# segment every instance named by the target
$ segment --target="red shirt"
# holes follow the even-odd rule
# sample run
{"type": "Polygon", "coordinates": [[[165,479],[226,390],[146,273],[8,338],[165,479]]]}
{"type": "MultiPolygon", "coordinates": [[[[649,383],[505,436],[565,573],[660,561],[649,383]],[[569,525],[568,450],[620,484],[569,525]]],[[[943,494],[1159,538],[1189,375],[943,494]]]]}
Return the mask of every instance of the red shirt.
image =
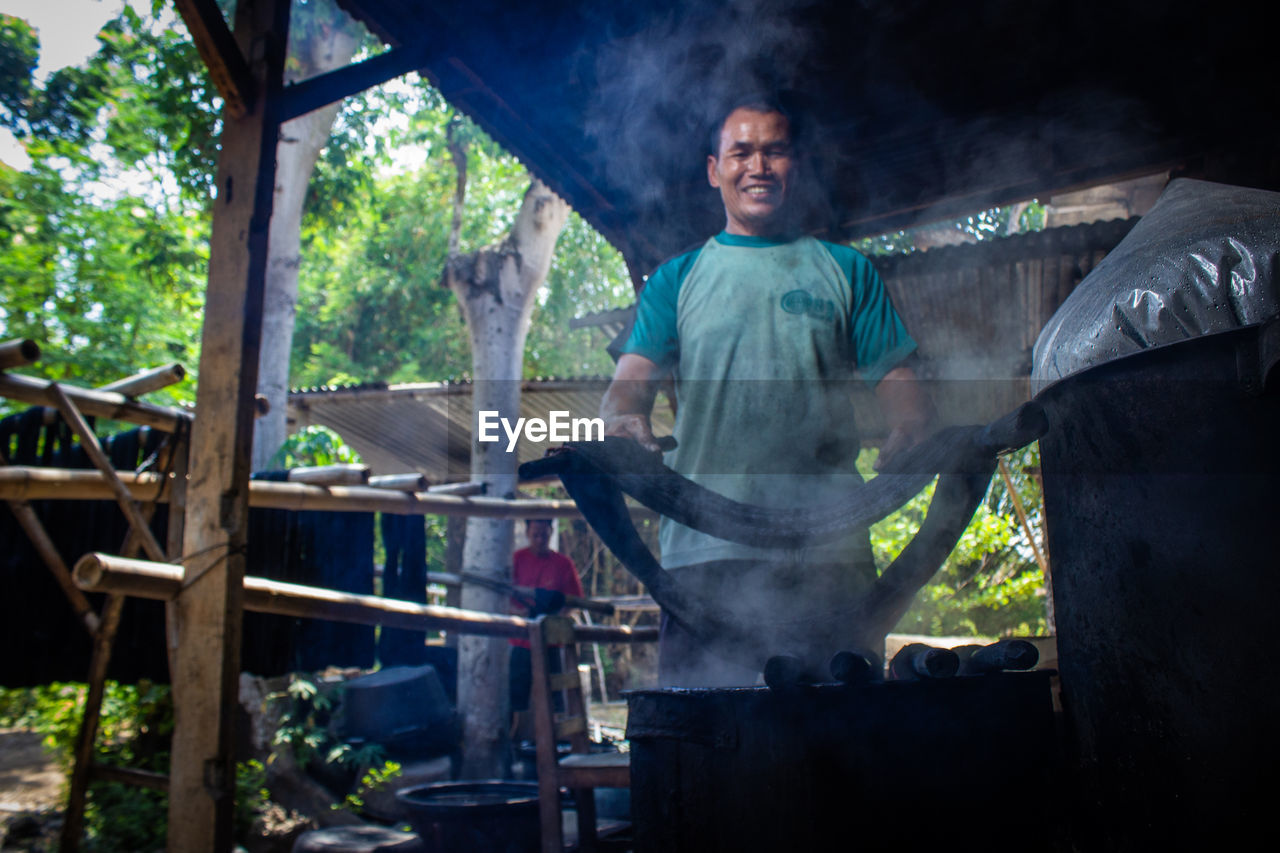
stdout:
{"type": "MultiPolygon", "coordinates": [[[[583,589],[575,566],[571,559],[557,551],[549,551],[541,556],[536,555],[527,547],[516,551],[513,556],[513,584],[517,586],[554,590],[571,596],[584,597],[583,589]]],[[[512,611],[523,614],[528,612],[528,603],[512,598],[512,611]]],[[[521,638],[511,638],[510,643],[517,646],[529,647],[528,640],[521,638]]]]}

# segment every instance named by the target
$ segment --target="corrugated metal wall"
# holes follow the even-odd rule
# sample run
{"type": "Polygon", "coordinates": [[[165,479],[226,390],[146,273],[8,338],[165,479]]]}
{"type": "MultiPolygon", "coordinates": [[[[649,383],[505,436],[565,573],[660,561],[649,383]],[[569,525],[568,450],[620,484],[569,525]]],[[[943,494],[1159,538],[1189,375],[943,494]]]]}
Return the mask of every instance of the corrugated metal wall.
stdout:
{"type": "MultiPolygon", "coordinates": [[[[874,258],[901,316],[919,345],[919,373],[926,379],[946,423],[972,423],[990,421],[1028,399],[1032,350],[1040,331],[1077,284],[1119,243],[1137,220],[1113,221],[1061,228],[901,256],[874,258]]],[[[884,433],[874,406],[859,405],[859,427],[863,436],[871,439],[884,433]]]]}

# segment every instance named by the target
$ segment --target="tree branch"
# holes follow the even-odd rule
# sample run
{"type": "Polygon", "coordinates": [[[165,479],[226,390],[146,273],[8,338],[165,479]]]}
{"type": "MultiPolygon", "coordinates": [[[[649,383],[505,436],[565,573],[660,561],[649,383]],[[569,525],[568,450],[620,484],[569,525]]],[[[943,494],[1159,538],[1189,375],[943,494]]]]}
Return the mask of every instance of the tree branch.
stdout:
{"type": "Polygon", "coordinates": [[[452,260],[457,256],[463,219],[467,179],[467,144],[465,138],[457,132],[461,124],[456,117],[448,123],[446,130],[447,147],[454,165],[456,174],[456,182],[452,205],[452,219],[447,248],[448,259],[452,260]]]}

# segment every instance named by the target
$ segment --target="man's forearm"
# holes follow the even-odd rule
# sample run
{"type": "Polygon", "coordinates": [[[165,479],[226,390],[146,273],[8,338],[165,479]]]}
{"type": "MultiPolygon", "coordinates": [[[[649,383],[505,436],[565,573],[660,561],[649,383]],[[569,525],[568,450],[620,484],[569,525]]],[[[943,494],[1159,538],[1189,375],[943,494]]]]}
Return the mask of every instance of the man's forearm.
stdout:
{"type": "Polygon", "coordinates": [[[936,413],[930,399],[910,366],[899,366],[888,372],[876,387],[875,391],[887,425],[890,431],[898,429],[914,433],[928,427],[934,419],[936,413]]]}
{"type": "Polygon", "coordinates": [[[910,366],[899,366],[888,372],[874,389],[888,430],[888,435],[881,448],[881,455],[876,467],[880,468],[899,452],[926,438],[933,429],[936,418],[936,411],[927,393],[910,366]]]}
{"type": "Polygon", "coordinates": [[[605,423],[606,435],[631,437],[650,450],[659,449],[651,431],[650,418],[657,387],[655,380],[658,370],[655,363],[638,355],[628,354],[620,358],[614,377],[601,402],[600,414],[605,423]]]}

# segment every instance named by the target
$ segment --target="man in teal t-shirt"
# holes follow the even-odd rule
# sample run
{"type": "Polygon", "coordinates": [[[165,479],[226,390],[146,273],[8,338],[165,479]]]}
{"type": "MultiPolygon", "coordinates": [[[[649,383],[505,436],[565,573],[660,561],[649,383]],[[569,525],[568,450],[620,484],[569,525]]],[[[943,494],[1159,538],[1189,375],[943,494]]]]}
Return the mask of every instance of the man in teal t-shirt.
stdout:
{"type": "MultiPolygon", "coordinates": [[[[788,210],[797,176],[790,117],[771,103],[749,102],[729,112],[718,129],[707,164],[709,183],[720,191],[726,214],[726,229],[701,246],[661,265],[641,293],[636,320],[601,408],[608,434],[628,436],[657,451],[649,420],[657,381],[671,375],[677,392],[676,447],[664,461],[681,474],[739,502],[787,508],[833,500],[861,483],[854,464],[859,450],[849,389],[854,380],[873,385],[891,432],[881,452],[884,460],[923,437],[932,419],[932,408],[904,361],[915,349],[874,267],[855,250],[793,233],[788,210]]],[[[792,550],[754,548],[718,539],[664,519],[659,533],[663,566],[678,573],[694,595],[735,612],[740,622],[759,626],[779,653],[795,653],[817,666],[855,634],[847,620],[851,607],[874,580],[876,571],[865,532],[820,547],[792,550]]],[[[666,685],[711,686],[753,683],[757,675],[714,657],[664,612],[660,648],[660,681],[666,685]]]]}

